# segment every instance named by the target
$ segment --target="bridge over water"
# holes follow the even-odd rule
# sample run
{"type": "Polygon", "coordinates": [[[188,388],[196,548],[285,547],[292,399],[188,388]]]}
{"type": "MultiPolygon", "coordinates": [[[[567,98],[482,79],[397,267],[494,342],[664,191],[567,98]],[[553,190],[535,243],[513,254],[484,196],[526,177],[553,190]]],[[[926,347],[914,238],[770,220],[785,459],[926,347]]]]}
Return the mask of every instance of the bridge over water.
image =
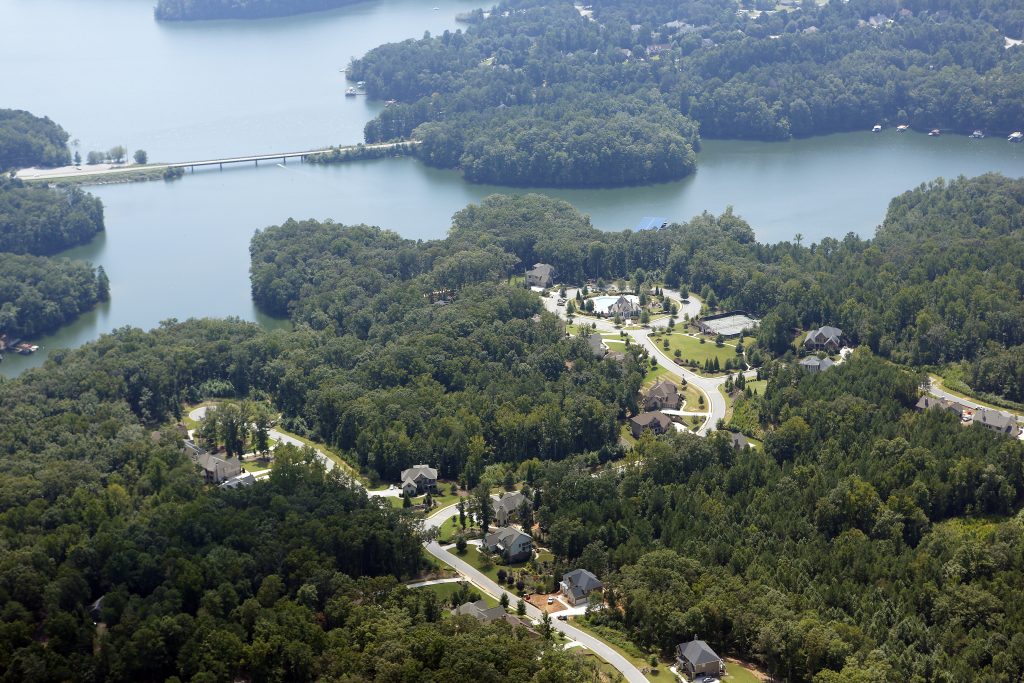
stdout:
{"type": "Polygon", "coordinates": [[[17,176],[24,180],[46,181],[68,179],[85,179],[112,175],[142,173],[172,169],[188,169],[194,172],[196,168],[215,166],[223,169],[224,165],[254,163],[257,167],[261,161],[267,161],[285,163],[290,159],[298,159],[302,161],[313,155],[338,152],[342,153],[360,151],[385,150],[408,145],[417,145],[420,141],[404,141],[400,142],[355,145],[286,152],[278,152],[169,163],[158,163],[143,165],[131,165],[109,164],[79,167],[73,166],[51,169],[23,169],[17,172],[17,176]]]}

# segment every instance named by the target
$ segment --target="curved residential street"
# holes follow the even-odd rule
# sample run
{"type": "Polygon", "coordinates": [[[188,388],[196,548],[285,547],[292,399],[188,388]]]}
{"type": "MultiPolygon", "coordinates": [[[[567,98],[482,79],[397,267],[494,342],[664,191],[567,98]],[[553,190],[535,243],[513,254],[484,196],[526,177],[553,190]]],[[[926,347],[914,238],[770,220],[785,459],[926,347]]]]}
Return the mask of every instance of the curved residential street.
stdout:
{"type": "MultiPolygon", "coordinates": [[[[648,336],[649,329],[624,330],[634,342],[645,348],[657,360],[658,364],[676,376],[680,376],[704,394],[709,411],[706,418],[696,433],[702,436],[714,431],[719,420],[725,418],[727,407],[726,400],[718,388],[726,382],[726,377],[704,377],[678,365],[657,346],[648,336]]],[[[679,306],[679,320],[686,313],[692,319],[699,315],[702,303],[696,296],[691,295],[688,304],[683,304],[678,291],[666,289],[663,292],[679,306]]],[[[610,320],[586,317],[577,319],[583,324],[595,323],[597,332],[620,332],[610,320]]],[[[556,297],[540,297],[546,309],[566,319],[565,308],[556,306],[556,297]]],[[[667,317],[651,323],[651,328],[667,327],[667,317]]],[[[577,289],[566,289],[567,298],[574,299],[577,289]]]]}
{"type": "MultiPolygon", "coordinates": [[[[647,679],[636,667],[607,644],[565,622],[552,618],[551,622],[552,628],[591,650],[618,670],[629,683],[647,683],[647,679]]],[[[481,572],[445,549],[435,540],[423,544],[427,551],[433,556],[457,571],[479,589],[499,600],[502,594],[507,594],[511,605],[516,605],[520,597],[505,590],[481,572]]],[[[437,529],[457,511],[457,505],[450,505],[435,512],[424,520],[424,529],[437,529]]],[[[527,616],[533,620],[539,620],[542,616],[542,611],[527,602],[526,608],[527,616]]]]}

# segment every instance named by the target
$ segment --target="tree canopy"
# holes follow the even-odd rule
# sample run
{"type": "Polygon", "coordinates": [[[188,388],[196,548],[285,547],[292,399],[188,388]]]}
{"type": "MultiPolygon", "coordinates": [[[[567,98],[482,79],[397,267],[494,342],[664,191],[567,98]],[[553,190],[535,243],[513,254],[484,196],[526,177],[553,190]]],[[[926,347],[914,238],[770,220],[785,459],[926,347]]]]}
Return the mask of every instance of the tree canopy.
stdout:
{"type": "Polygon", "coordinates": [[[0,172],[25,167],[50,167],[70,164],[71,158],[67,144],[69,136],[65,130],[48,118],[35,116],[27,111],[8,109],[0,109],[0,172]]]}

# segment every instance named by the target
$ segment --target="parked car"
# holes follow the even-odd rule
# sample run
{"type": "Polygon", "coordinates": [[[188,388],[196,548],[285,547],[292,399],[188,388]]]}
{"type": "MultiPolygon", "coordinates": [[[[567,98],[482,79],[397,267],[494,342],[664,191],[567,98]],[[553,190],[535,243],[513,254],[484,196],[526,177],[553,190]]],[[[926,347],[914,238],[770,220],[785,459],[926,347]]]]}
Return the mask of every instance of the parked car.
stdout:
{"type": "Polygon", "coordinates": [[[564,614],[561,614],[557,616],[557,619],[562,621],[566,621],[568,620],[568,616],[564,614]]]}
{"type": "Polygon", "coordinates": [[[547,604],[550,605],[554,604],[554,597],[548,597],[547,600],[547,604]]]}

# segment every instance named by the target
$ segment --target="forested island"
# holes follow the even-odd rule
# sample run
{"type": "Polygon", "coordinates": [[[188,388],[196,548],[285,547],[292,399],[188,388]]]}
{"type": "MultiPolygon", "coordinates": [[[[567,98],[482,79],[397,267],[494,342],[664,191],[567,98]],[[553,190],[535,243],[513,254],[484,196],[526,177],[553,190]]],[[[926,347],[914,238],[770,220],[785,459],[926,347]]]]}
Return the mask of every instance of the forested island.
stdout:
{"type": "Polygon", "coordinates": [[[36,336],[53,331],[109,298],[109,283],[106,273],[82,261],[47,257],[68,248],[86,243],[104,230],[103,205],[98,199],[78,189],[53,189],[27,185],[16,179],[0,178],[0,333],[15,338],[36,336]]]}
{"type": "Polygon", "coordinates": [[[170,21],[181,21],[231,19],[259,19],[286,16],[328,10],[352,4],[360,0],[158,0],[154,13],[157,20],[170,21]]]}
{"type": "Polygon", "coordinates": [[[1019,129],[1024,108],[1024,48],[1005,48],[1005,38],[1024,35],[1020,10],[1012,1],[949,3],[927,0],[893,4],[866,0],[821,4],[808,0],[788,2],[778,8],[723,0],[636,3],[629,0],[595,0],[591,11],[581,11],[568,0],[512,0],[485,14],[477,12],[467,30],[380,46],[350,64],[349,77],[365,82],[370,96],[395,101],[364,129],[367,143],[414,137],[424,143],[417,150],[428,164],[461,170],[470,181],[518,185],[570,187],[638,184],[677,179],[693,171],[698,128],[702,137],[771,140],[907,124],[919,130],[988,131],[1005,133],[1019,129]]]}
{"type": "Polygon", "coordinates": [[[532,487],[537,542],[553,552],[550,583],[570,568],[586,568],[603,578],[608,608],[584,619],[591,629],[664,659],[696,632],[725,654],[756,662],[778,678],[819,683],[980,678],[1014,680],[1024,674],[1024,616],[1014,596],[1024,577],[1024,444],[979,428],[964,428],[949,412],[913,410],[922,382],[936,324],[949,326],[949,361],[1013,352],[1021,299],[1016,252],[1024,181],[989,176],[929,184],[895,199],[875,238],[759,246],[746,222],[729,212],[643,233],[601,233],[566,203],[538,196],[494,197],[457,213],[447,239],[417,242],[374,227],[296,220],[257,232],[251,247],[253,296],[262,308],[291,316],[295,329],[270,331],[236,320],[168,321],[152,332],[121,329],[0,386],[0,526],[2,530],[0,674],[23,681],[44,670],[68,680],[380,680],[603,680],[588,660],[510,625],[450,617],[434,593],[398,586],[424,568],[411,516],[353,486],[338,468],[328,475],[312,451],[280,446],[268,481],[235,491],[204,486],[179,444],[184,408],[216,395],[270,403],[287,429],[325,444],[371,480],[395,481],[401,470],[424,460],[467,489],[520,482],[532,487]],[[727,434],[642,436],[627,459],[618,431],[651,367],[645,349],[627,344],[620,360],[601,359],[514,278],[537,259],[556,264],[570,277],[663,282],[701,293],[709,306],[743,305],[765,318],[758,346],[767,387],[736,404],[743,420],[764,438],[758,450],[736,450],[727,434]],[[792,326],[847,325],[858,351],[827,373],[809,375],[793,363],[792,326]],[[969,330],[981,343],[954,342],[969,330]],[[958,301],[972,291],[969,315],[958,301]]]}
{"type": "Polygon", "coordinates": [[[69,248],[87,243],[104,230],[103,207],[101,201],[78,188],[52,190],[48,188],[26,184],[20,180],[0,178],[0,252],[9,252],[18,254],[51,255],[69,248]]]}
{"type": "Polygon", "coordinates": [[[67,145],[69,134],[47,117],[38,117],[26,111],[9,109],[0,109],[0,172],[27,167],[51,167],[65,165],[71,163],[71,155],[67,145]]]}

